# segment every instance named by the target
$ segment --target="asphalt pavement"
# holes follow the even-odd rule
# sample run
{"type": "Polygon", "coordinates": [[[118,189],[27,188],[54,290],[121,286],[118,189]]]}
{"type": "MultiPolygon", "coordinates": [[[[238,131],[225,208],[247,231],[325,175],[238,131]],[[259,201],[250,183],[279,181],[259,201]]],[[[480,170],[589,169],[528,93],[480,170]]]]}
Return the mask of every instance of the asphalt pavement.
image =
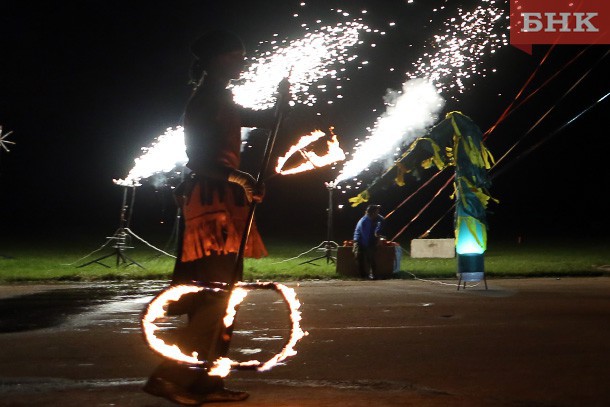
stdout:
{"type": "MultiPolygon", "coordinates": [[[[610,406],[610,277],[584,278],[487,279],[488,289],[481,283],[457,291],[456,280],[307,281],[285,283],[294,289],[301,304],[301,327],[308,334],[295,345],[296,354],[267,372],[235,371],[226,380],[228,387],[250,392],[249,400],[218,405],[320,407],[405,406],[610,406]]],[[[174,404],[141,392],[141,386],[162,357],[149,348],[140,329],[140,319],[147,304],[165,286],[165,282],[154,281],[137,283],[24,285],[0,285],[0,406],[170,406],[174,404]]],[[[236,332],[231,352],[234,358],[264,360],[279,350],[291,332],[286,307],[276,292],[253,290],[243,302],[237,315],[236,332]]]]}

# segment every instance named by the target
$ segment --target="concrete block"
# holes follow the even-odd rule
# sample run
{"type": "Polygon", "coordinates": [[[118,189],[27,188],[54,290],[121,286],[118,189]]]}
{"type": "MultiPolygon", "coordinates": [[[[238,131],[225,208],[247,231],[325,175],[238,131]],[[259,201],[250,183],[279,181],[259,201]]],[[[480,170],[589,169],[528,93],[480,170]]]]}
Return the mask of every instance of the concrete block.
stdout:
{"type": "Polygon", "coordinates": [[[411,242],[411,250],[410,254],[411,258],[455,258],[455,239],[450,239],[413,239],[411,242]]]}

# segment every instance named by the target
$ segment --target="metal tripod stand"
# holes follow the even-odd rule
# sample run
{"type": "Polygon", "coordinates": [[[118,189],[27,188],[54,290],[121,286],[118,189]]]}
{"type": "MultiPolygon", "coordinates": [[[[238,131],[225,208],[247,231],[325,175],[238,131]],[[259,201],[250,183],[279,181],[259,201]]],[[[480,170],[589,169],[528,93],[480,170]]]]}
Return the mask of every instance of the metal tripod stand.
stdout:
{"type": "Polygon", "coordinates": [[[99,264],[110,269],[110,266],[101,262],[101,260],[112,257],[116,257],[116,268],[121,265],[128,266],[134,264],[141,268],[145,269],[143,266],[125,254],[125,250],[134,248],[130,244],[132,235],[129,229],[129,225],[135,199],[136,186],[124,186],[123,200],[121,208],[119,227],[112,236],[107,237],[108,242],[113,241],[113,251],[107,254],[90,261],[79,266],[76,267],[79,268],[95,263],[99,264]],[[130,187],[132,190],[130,204],[127,206],[128,191],[130,187]]]}
{"type": "Polygon", "coordinates": [[[337,251],[338,247],[337,243],[331,240],[332,236],[332,228],[333,206],[333,190],[335,189],[335,185],[333,182],[324,183],[328,191],[327,225],[327,239],[318,245],[315,249],[324,250],[324,254],[318,257],[306,261],[299,264],[307,264],[322,259],[326,259],[327,264],[331,263],[336,263],[336,257],[333,256],[333,251],[337,251]]]}

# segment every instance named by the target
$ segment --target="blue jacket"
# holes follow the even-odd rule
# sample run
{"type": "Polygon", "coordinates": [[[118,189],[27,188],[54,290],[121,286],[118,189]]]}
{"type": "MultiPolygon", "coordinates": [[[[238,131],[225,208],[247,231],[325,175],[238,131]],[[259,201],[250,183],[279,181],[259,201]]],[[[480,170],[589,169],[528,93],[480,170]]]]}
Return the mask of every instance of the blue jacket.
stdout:
{"type": "Polygon", "coordinates": [[[364,215],[358,222],[354,232],[354,236],[353,240],[357,242],[359,246],[364,247],[371,247],[376,244],[378,239],[377,235],[380,233],[384,219],[381,215],[377,215],[373,220],[368,215],[364,215]]]}

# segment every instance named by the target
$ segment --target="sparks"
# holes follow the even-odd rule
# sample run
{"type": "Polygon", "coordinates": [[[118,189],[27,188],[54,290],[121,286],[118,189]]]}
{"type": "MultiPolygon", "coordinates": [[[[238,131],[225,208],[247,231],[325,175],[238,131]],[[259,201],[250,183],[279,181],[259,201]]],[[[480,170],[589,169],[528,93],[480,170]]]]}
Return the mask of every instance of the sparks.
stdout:
{"type": "MultiPolygon", "coordinates": [[[[286,344],[281,351],[265,362],[254,360],[238,362],[225,357],[221,357],[212,363],[208,373],[217,376],[226,377],[231,370],[248,369],[255,369],[259,371],[266,371],[287,358],[298,354],[294,348],[299,340],[306,336],[307,332],[303,331],[300,326],[301,316],[299,309],[301,305],[294,290],[279,283],[248,283],[238,282],[232,293],[223,322],[227,328],[233,324],[237,306],[243,301],[247,294],[248,290],[257,289],[273,289],[281,294],[290,311],[291,329],[291,334],[286,344]]],[[[166,317],[166,308],[169,303],[178,300],[185,294],[200,292],[205,290],[216,291],[222,291],[222,289],[188,285],[176,285],[168,288],[154,298],[148,306],[142,318],[142,328],[146,342],[154,351],[164,357],[194,366],[203,366],[207,362],[199,360],[196,351],[189,355],[184,354],[177,345],[168,345],[162,340],[156,337],[155,333],[159,328],[155,325],[155,321],[166,317]]]]}
{"type": "Polygon", "coordinates": [[[304,150],[309,146],[316,141],[326,135],[322,130],[316,130],[311,133],[300,138],[296,144],[290,147],[287,153],[283,156],[279,158],[276,168],[276,172],[283,175],[293,174],[311,170],[332,164],[345,159],[345,153],[341,148],[335,134],[332,134],[331,141],[327,141],[328,148],[326,154],[321,157],[314,152],[304,150]],[[290,169],[283,169],[288,159],[298,152],[299,152],[306,161],[295,167],[290,169]]]}
{"type": "Polygon", "coordinates": [[[357,55],[347,53],[350,49],[362,43],[360,37],[362,32],[366,32],[371,29],[366,25],[355,20],[331,26],[323,26],[314,32],[305,34],[304,37],[290,42],[286,45],[281,45],[274,43],[260,43],[264,45],[271,46],[271,50],[264,52],[260,55],[253,58],[247,70],[232,88],[235,101],[243,106],[258,109],[265,109],[273,106],[278,79],[289,76],[291,84],[292,102],[313,106],[317,101],[314,91],[316,83],[325,78],[339,79],[341,67],[357,59],[357,55]]]}
{"type": "Polygon", "coordinates": [[[483,4],[478,6],[472,11],[468,12],[458,9],[458,17],[452,17],[443,22],[444,34],[435,35],[430,45],[433,51],[427,52],[414,63],[413,72],[407,72],[408,78],[426,78],[432,81],[439,90],[444,91],[456,90],[462,94],[465,89],[465,81],[475,76],[484,74],[485,70],[480,67],[483,57],[508,44],[508,38],[506,30],[506,21],[503,10],[494,6],[495,0],[481,0],[483,4]]]}

